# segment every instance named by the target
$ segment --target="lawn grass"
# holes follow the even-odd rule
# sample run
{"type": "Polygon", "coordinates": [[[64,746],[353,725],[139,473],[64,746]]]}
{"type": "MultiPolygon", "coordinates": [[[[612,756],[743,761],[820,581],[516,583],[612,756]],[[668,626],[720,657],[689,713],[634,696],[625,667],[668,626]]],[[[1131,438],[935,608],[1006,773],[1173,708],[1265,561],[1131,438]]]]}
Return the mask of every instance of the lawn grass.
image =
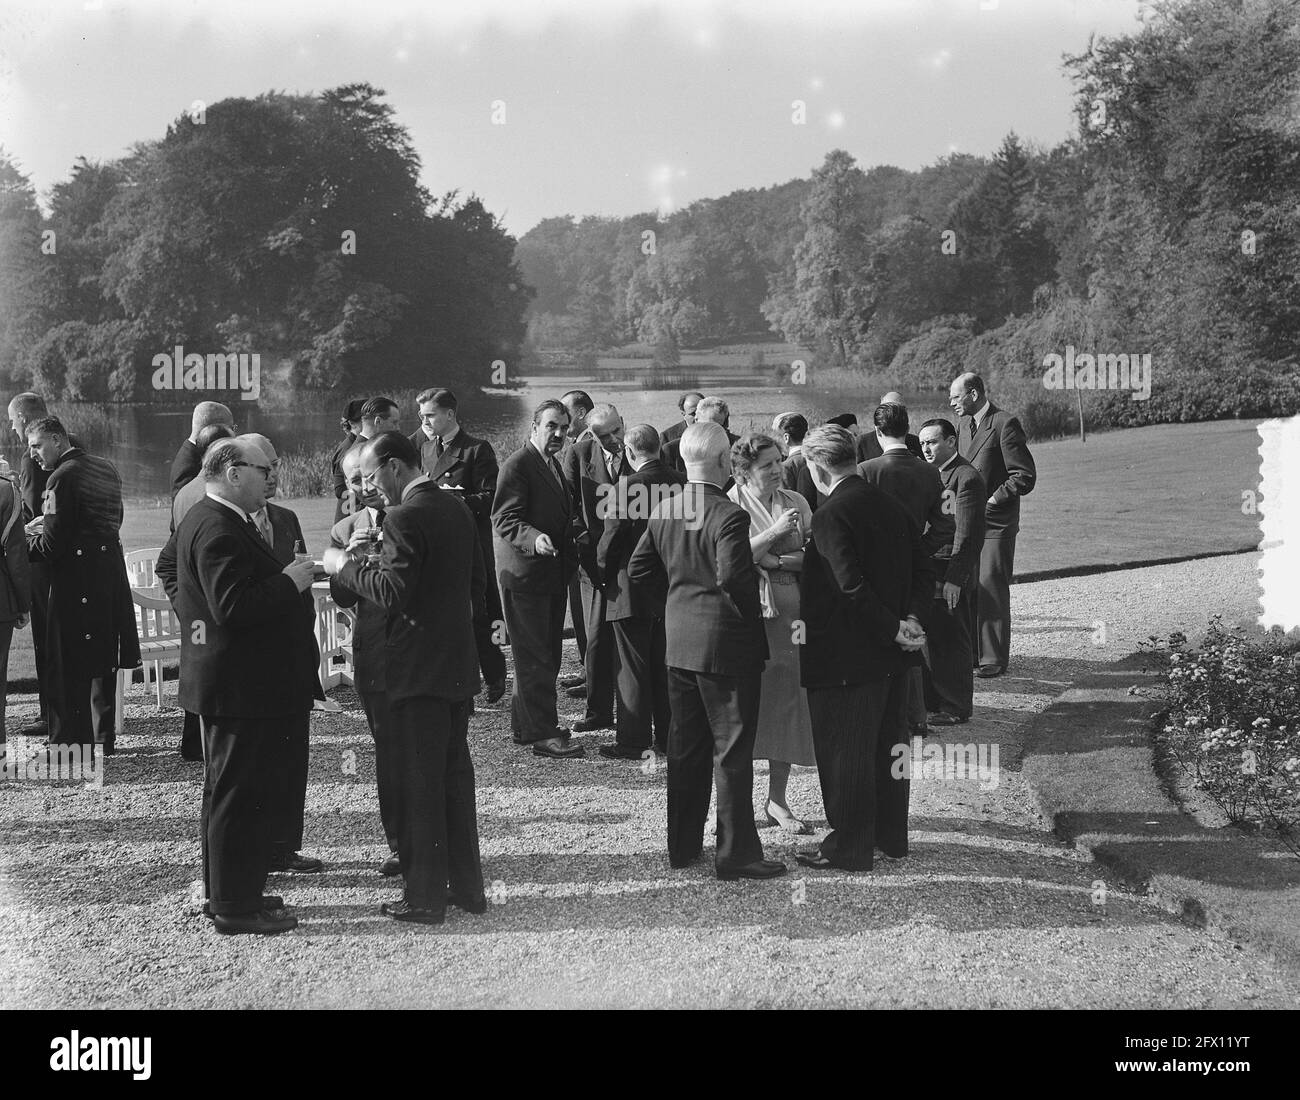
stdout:
{"type": "MultiPolygon", "coordinates": [[[[1259,517],[1242,513],[1242,492],[1259,487],[1258,421],[1233,420],[1193,424],[1162,425],[1097,434],[1084,443],[1065,439],[1032,446],[1038,470],[1038,487],[1023,502],[1015,565],[1017,575],[1097,565],[1113,565],[1248,548],[1259,543],[1259,517]]],[[[121,535],[126,550],[163,546],[168,539],[169,509],[129,502],[121,535]]],[[[298,514],[309,552],[318,557],[327,544],[336,501],[331,497],[280,501],[298,514]]],[[[10,659],[10,679],[34,676],[29,631],[16,632],[10,659]]]]}

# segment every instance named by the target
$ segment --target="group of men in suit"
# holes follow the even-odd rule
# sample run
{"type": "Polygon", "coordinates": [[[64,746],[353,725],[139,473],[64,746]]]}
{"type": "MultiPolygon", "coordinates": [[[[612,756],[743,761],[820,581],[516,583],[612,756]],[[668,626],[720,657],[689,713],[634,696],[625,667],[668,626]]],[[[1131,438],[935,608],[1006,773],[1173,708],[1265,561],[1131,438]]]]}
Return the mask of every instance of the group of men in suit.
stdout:
{"type": "Polygon", "coordinates": [[[86,453],[58,419],[50,416],[42,396],[27,391],[12,398],[8,408],[12,428],[25,445],[15,495],[4,521],[6,601],[10,609],[5,640],[30,620],[33,634],[40,712],[38,719],[19,730],[25,735],[46,735],[51,744],[80,745],[91,750],[98,742],[106,754],[114,752],[116,670],[140,665],[140,651],[119,533],[124,515],[121,478],[111,462],[86,453]],[[21,564],[16,545],[25,542],[21,564]]]}

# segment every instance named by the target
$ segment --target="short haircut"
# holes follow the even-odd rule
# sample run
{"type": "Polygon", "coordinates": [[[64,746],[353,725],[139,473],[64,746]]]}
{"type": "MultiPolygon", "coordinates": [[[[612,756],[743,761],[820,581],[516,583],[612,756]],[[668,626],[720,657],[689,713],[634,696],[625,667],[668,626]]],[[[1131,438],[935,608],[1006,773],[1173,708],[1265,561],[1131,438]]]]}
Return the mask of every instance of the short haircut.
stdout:
{"type": "Polygon", "coordinates": [[[25,434],[29,436],[33,434],[50,435],[57,435],[67,440],[68,434],[62,422],[56,417],[48,415],[37,419],[28,424],[25,429],[25,434]]]}
{"type": "Polygon", "coordinates": [[[361,453],[371,440],[362,438],[358,438],[343,452],[339,459],[340,469],[344,462],[354,459],[359,462],[361,453]]]}
{"type": "Polygon", "coordinates": [[[918,433],[928,428],[935,427],[939,428],[943,437],[946,439],[956,438],[957,432],[953,424],[947,418],[934,418],[921,423],[918,433]]]}
{"type": "Polygon", "coordinates": [[[192,433],[196,434],[200,430],[207,425],[217,423],[228,423],[233,424],[234,419],[231,410],[224,404],[213,401],[202,401],[195,405],[192,415],[192,433]]]}
{"type": "Polygon", "coordinates": [[[365,399],[352,399],[345,407],[340,419],[340,427],[347,428],[352,423],[360,420],[362,415],[362,410],[365,404],[365,399]]]}
{"type": "Polygon", "coordinates": [[[875,427],[882,435],[892,438],[904,438],[908,434],[909,426],[909,419],[907,409],[902,405],[890,403],[878,406],[873,413],[873,422],[875,427]]]}
{"type": "Polygon", "coordinates": [[[810,430],[804,440],[802,452],[809,463],[814,463],[823,469],[835,471],[856,466],[856,442],[847,428],[833,424],[826,424],[810,430]]]}
{"type": "Polygon", "coordinates": [[[16,414],[18,418],[25,422],[31,421],[37,418],[48,416],[48,410],[44,399],[38,394],[29,391],[16,395],[9,404],[9,410],[12,415],[16,414]]]}
{"type": "Polygon", "coordinates": [[[594,407],[594,403],[592,399],[585,391],[579,390],[571,390],[561,396],[561,404],[567,399],[571,399],[572,403],[589,413],[594,407]]]}
{"type": "Polygon", "coordinates": [[[438,408],[456,410],[458,405],[456,395],[448,389],[435,387],[423,390],[417,395],[417,402],[421,405],[430,402],[434,403],[438,408]]]}
{"type": "Polygon", "coordinates": [[[244,461],[245,446],[233,439],[221,440],[209,447],[203,458],[201,472],[206,482],[220,479],[228,468],[237,463],[244,461]]]}
{"type": "Polygon", "coordinates": [[[372,397],[365,402],[361,410],[362,419],[373,419],[377,417],[387,418],[393,411],[398,409],[397,405],[392,399],[385,397],[372,397]]]}
{"type": "Polygon", "coordinates": [[[704,395],[696,391],[690,391],[681,395],[677,402],[677,406],[684,414],[684,408],[687,400],[692,397],[696,398],[697,402],[704,400],[704,395]]]}
{"type": "Polygon", "coordinates": [[[752,432],[743,436],[732,445],[730,453],[733,470],[736,474],[747,475],[752,467],[759,459],[763,451],[774,448],[780,454],[780,446],[774,438],[762,432],[752,432]]]}
{"type": "Polygon", "coordinates": [[[388,430],[373,436],[366,444],[378,461],[382,463],[394,458],[407,467],[418,469],[421,467],[421,458],[414,445],[407,436],[398,431],[388,430]]]}
{"type": "Polygon", "coordinates": [[[858,422],[856,415],[850,412],[835,415],[827,420],[826,424],[840,427],[846,429],[852,426],[856,426],[858,422]]]}
{"type": "Polygon", "coordinates": [[[587,421],[589,425],[593,420],[602,421],[606,420],[617,421],[621,419],[617,409],[613,404],[606,403],[593,406],[588,412],[587,421]]]}
{"type": "Polygon", "coordinates": [[[807,419],[802,414],[795,412],[781,414],[776,421],[776,430],[788,434],[792,443],[802,443],[807,433],[809,425],[807,419]]]}
{"type": "Polygon", "coordinates": [[[235,437],[234,428],[226,424],[209,424],[200,430],[195,441],[195,446],[201,458],[216,441],[235,437]]]}
{"type": "Polygon", "coordinates": [[[556,411],[561,414],[567,419],[571,419],[568,408],[559,399],[548,399],[543,401],[534,409],[532,422],[534,426],[539,425],[544,414],[548,411],[556,411]]]}
{"type": "Polygon", "coordinates": [[[661,440],[658,432],[653,426],[646,424],[641,424],[633,427],[625,432],[624,439],[625,446],[639,457],[646,457],[660,454],[661,440]]]}
{"type": "Polygon", "coordinates": [[[686,466],[703,464],[712,460],[718,455],[726,454],[729,449],[729,441],[726,432],[719,423],[705,420],[688,427],[680,438],[680,457],[686,466]]]}
{"type": "Polygon", "coordinates": [[[986,396],[985,384],[980,376],[973,372],[964,372],[954,381],[959,382],[963,390],[970,389],[975,391],[978,396],[982,398],[986,396]]]}
{"type": "Polygon", "coordinates": [[[711,421],[722,425],[729,420],[729,407],[726,401],[719,397],[705,397],[698,404],[696,410],[697,423],[702,417],[705,421],[711,421]]]}

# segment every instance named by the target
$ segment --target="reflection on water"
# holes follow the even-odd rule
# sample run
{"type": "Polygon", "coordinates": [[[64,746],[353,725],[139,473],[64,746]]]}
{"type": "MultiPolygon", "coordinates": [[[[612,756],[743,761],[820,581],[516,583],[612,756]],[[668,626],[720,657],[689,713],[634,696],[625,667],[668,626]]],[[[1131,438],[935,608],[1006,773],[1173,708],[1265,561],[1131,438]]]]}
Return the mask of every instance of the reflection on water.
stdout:
{"type": "MultiPolygon", "coordinates": [[[[53,407],[89,450],[113,460],[122,474],[125,496],[136,499],[165,498],[169,495],[170,467],[177,448],[190,432],[190,409],[139,405],[60,405],[53,407]]],[[[569,389],[585,389],[595,400],[615,403],[628,426],[647,422],[661,429],[678,421],[677,390],[642,389],[637,380],[592,383],[579,376],[548,375],[524,380],[522,388],[461,397],[461,421],[467,431],[490,440],[501,459],[526,441],[533,407],[544,398],[558,397],[569,389]]],[[[776,413],[802,411],[814,425],[838,413],[852,411],[866,425],[880,394],[819,393],[799,386],[764,385],[746,379],[701,378],[700,388],[729,402],[733,432],[768,428],[776,413]]],[[[337,411],[308,412],[288,406],[261,409],[252,403],[236,402],[232,404],[239,430],[266,434],[281,452],[329,450],[341,439],[337,411]]],[[[913,430],[926,418],[950,414],[940,394],[907,395],[913,430]]],[[[4,454],[15,467],[21,447],[13,433],[6,429],[4,454]]],[[[418,426],[415,407],[402,408],[402,430],[412,433],[418,426]]]]}

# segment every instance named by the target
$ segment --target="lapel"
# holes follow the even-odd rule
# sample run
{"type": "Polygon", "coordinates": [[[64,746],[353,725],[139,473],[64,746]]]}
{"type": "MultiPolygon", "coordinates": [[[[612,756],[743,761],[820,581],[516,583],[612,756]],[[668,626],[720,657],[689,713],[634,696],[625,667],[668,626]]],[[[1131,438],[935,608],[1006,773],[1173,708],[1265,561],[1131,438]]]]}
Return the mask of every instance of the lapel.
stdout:
{"type": "MultiPolygon", "coordinates": [[[[442,454],[435,463],[430,475],[435,480],[462,458],[465,449],[464,434],[463,430],[458,432],[452,443],[447,445],[442,454]]],[[[434,442],[430,441],[431,447],[434,442]]]]}
{"type": "Polygon", "coordinates": [[[993,437],[993,417],[999,410],[989,402],[987,410],[980,425],[975,431],[969,454],[963,456],[970,462],[993,437]]]}
{"type": "Polygon", "coordinates": [[[569,514],[571,501],[568,492],[557,482],[553,462],[544,458],[531,441],[523,445],[538,469],[538,474],[563,501],[565,514],[569,514]]]}
{"type": "Polygon", "coordinates": [[[243,538],[257,551],[269,558],[278,568],[282,568],[271,547],[267,545],[263,538],[253,525],[247,522],[241,522],[232,511],[223,504],[213,500],[206,495],[199,504],[205,504],[227,519],[229,525],[238,529],[241,533],[243,538]]]}

